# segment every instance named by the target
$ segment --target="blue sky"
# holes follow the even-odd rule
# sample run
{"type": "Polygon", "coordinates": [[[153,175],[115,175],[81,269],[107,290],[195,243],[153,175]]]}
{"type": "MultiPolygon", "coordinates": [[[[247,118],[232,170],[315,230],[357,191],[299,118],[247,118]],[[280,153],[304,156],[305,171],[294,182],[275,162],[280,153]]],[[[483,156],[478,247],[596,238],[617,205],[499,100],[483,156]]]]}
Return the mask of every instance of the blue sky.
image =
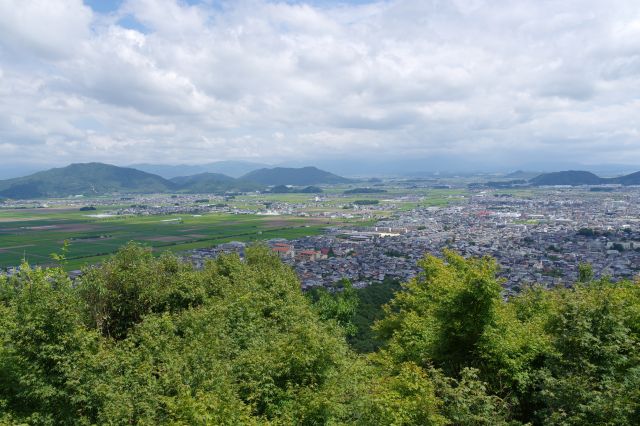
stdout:
{"type": "Polygon", "coordinates": [[[511,169],[561,164],[640,164],[640,2],[628,0],[589,0],[496,2],[487,0],[283,1],[251,0],[186,2],[173,0],[12,0],[0,2],[0,144],[0,156],[5,162],[60,166],[74,161],[103,161],[117,164],[146,163],[200,163],[231,158],[274,163],[321,164],[389,163],[441,168],[511,169]]]}

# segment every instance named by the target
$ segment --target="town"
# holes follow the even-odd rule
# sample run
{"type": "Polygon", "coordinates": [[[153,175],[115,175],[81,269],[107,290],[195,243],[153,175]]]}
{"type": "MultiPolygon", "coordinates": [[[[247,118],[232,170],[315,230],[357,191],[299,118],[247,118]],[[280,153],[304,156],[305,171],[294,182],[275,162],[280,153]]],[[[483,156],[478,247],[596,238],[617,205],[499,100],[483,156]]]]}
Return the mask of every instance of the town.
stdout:
{"type": "MultiPolygon", "coordinates": [[[[354,228],[329,228],[324,235],[305,237],[293,240],[272,239],[267,242],[273,251],[296,270],[304,288],[319,286],[329,287],[345,278],[351,280],[356,288],[389,278],[406,281],[418,273],[418,261],[427,253],[438,255],[446,248],[467,256],[492,256],[498,260],[506,291],[519,291],[521,286],[536,283],[549,287],[569,284],[577,280],[578,268],[581,263],[589,263],[598,276],[609,276],[616,279],[633,277],[640,266],[640,234],[637,229],[640,212],[639,204],[640,192],[637,188],[618,189],[614,192],[599,193],[583,188],[544,188],[520,197],[495,191],[472,191],[463,203],[442,207],[420,207],[409,210],[396,209],[389,217],[378,220],[374,226],[354,228]]],[[[231,242],[214,247],[195,250],[184,254],[198,265],[221,252],[233,251],[242,254],[244,242],[231,242]]],[[[370,210],[365,214],[372,215],[376,211],[370,210]]]]}

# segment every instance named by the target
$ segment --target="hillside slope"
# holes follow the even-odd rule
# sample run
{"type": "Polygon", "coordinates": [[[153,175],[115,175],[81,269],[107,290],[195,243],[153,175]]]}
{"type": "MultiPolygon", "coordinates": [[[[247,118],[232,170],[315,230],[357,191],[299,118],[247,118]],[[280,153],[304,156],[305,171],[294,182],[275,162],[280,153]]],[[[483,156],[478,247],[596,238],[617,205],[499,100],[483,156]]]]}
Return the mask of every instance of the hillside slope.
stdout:
{"type": "Polygon", "coordinates": [[[175,187],[173,183],[159,176],[134,169],[121,167],[100,163],[79,163],[60,168],[56,168],[36,173],[23,177],[0,181],[0,197],[20,199],[30,198],[63,197],[75,195],[98,195],[116,192],[137,193],[146,193],[163,192],[171,190],[175,187]]]}
{"type": "Polygon", "coordinates": [[[640,185],[640,171],[626,175],[610,178],[602,178],[590,172],[584,171],[562,171],[560,172],[546,173],[538,176],[530,180],[529,183],[536,186],[553,185],[569,185],[573,186],[588,185],[611,184],[618,184],[626,186],[635,185],[640,185]]]}
{"type": "Polygon", "coordinates": [[[571,171],[562,171],[542,174],[530,180],[530,183],[537,186],[554,185],[569,185],[573,186],[586,185],[593,185],[606,183],[606,179],[601,178],[590,172],[569,170],[571,171]]]}
{"type": "Polygon", "coordinates": [[[242,179],[252,181],[266,185],[293,185],[300,186],[320,184],[328,184],[349,183],[351,180],[314,167],[290,168],[277,167],[275,168],[265,168],[253,171],[243,176],[242,179]]]}
{"type": "Polygon", "coordinates": [[[211,193],[231,191],[255,191],[263,188],[263,185],[242,179],[235,179],[227,175],[216,173],[203,173],[190,176],[184,176],[172,178],[171,181],[178,186],[179,190],[195,193],[211,193]]]}
{"type": "Polygon", "coordinates": [[[219,161],[205,164],[193,165],[171,165],[149,164],[139,164],[131,165],[130,167],[150,173],[159,175],[167,179],[172,179],[178,177],[188,176],[205,173],[213,173],[222,174],[236,178],[255,170],[269,166],[267,164],[244,161],[219,161]]]}

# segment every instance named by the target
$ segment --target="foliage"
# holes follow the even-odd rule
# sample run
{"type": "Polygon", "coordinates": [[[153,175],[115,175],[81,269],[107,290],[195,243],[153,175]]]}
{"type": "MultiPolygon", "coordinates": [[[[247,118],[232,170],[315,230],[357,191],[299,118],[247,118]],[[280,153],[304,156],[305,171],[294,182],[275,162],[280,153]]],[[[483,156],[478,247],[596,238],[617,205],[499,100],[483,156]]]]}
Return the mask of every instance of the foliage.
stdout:
{"type": "Polygon", "coordinates": [[[347,336],[351,336],[355,334],[357,330],[353,322],[358,306],[358,297],[350,281],[345,279],[339,283],[339,288],[334,288],[332,292],[324,288],[317,288],[313,291],[309,293],[314,307],[317,311],[320,318],[326,321],[334,321],[343,328],[347,336]]]}
{"type": "Polygon", "coordinates": [[[304,296],[294,272],[263,246],[248,247],[244,261],[236,255],[222,255],[199,271],[170,254],[154,257],[148,249],[130,243],[100,266],[87,269],[79,280],[72,282],[60,268],[34,269],[25,264],[15,277],[0,277],[0,424],[285,424],[420,425],[597,424],[628,425],[640,423],[640,284],[628,281],[613,283],[605,279],[594,281],[589,266],[580,265],[580,281],[572,287],[546,290],[533,286],[507,301],[503,297],[494,259],[465,259],[449,251],[441,258],[427,256],[419,262],[423,272],[400,288],[392,280],[355,291],[347,281],[334,291],[319,290],[304,296]],[[375,320],[376,340],[368,341],[361,328],[375,320]],[[371,353],[358,355],[347,346],[346,336],[356,349],[371,353]]]}
{"type": "Polygon", "coordinates": [[[362,353],[373,352],[377,350],[380,346],[384,344],[384,340],[379,338],[372,329],[373,324],[384,317],[384,313],[383,306],[389,302],[393,297],[395,292],[400,290],[400,284],[396,279],[386,278],[383,282],[377,282],[356,290],[356,294],[358,302],[353,321],[356,331],[354,335],[348,337],[348,341],[351,347],[356,351],[362,353]]]}
{"type": "Polygon", "coordinates": [[[474,365],[476,346],[485,328],[495,322],[495,312],[498,305],[501,288],[495,277],[497,265],[493,259],[487,258],[466,260],[450,251],[444,251],[445,259],[428,256],[418,263],[423,271],[403,287],[386,309],[386,317],[375,325],[381,336],[390,340],[387,350],[393,358],[400,362],[409,360],[423,366],[431,361],[439,368],[443,368],[447,373],[455,375],[465,365],[474,365]]]}
{"type": "Polygon", "coordinates": [[[353,201],[353,204],[356,205],[360,206],[363,205],[375,205],[379,204],[379,200],[372,200],[364,199],[362,200],[357,200],[353,201]]]}
{"type": "Polygon", "coordinates": [[[371,194],[380,193],[386,193],[387,191],[383,189],[379,188],[357,187],[358,188],[354,188],[343,191],[344,195],[357,194],[368,194],[373,193],[371,194]]]}

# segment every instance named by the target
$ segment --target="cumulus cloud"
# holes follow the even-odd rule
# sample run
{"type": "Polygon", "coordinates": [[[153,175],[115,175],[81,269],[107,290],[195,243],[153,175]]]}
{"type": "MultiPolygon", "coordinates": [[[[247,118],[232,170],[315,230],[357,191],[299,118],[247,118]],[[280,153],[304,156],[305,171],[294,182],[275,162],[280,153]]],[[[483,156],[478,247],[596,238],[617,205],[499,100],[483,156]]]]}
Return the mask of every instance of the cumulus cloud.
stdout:
{"type": "Polygon", "coordinates": [[[7,162],[62,164],[72,161],[195,163],[225,159],[258,159],[269,162],[329,160],[333,158],[407,159],[452,157],[481,164],[525,164],[527,159],[571,157],[572,161],[589,163],[608,162],[640,163],[639,130],[640,100],[640,5],[632,0],[603,2],[592,0],[495,2],[487,0],[392,0],[364,2],[294,2],[259,0],[223,1],[125,0],[112,12],[99,12],[78,0],[0,0],[0,157],[7,162]]]}

